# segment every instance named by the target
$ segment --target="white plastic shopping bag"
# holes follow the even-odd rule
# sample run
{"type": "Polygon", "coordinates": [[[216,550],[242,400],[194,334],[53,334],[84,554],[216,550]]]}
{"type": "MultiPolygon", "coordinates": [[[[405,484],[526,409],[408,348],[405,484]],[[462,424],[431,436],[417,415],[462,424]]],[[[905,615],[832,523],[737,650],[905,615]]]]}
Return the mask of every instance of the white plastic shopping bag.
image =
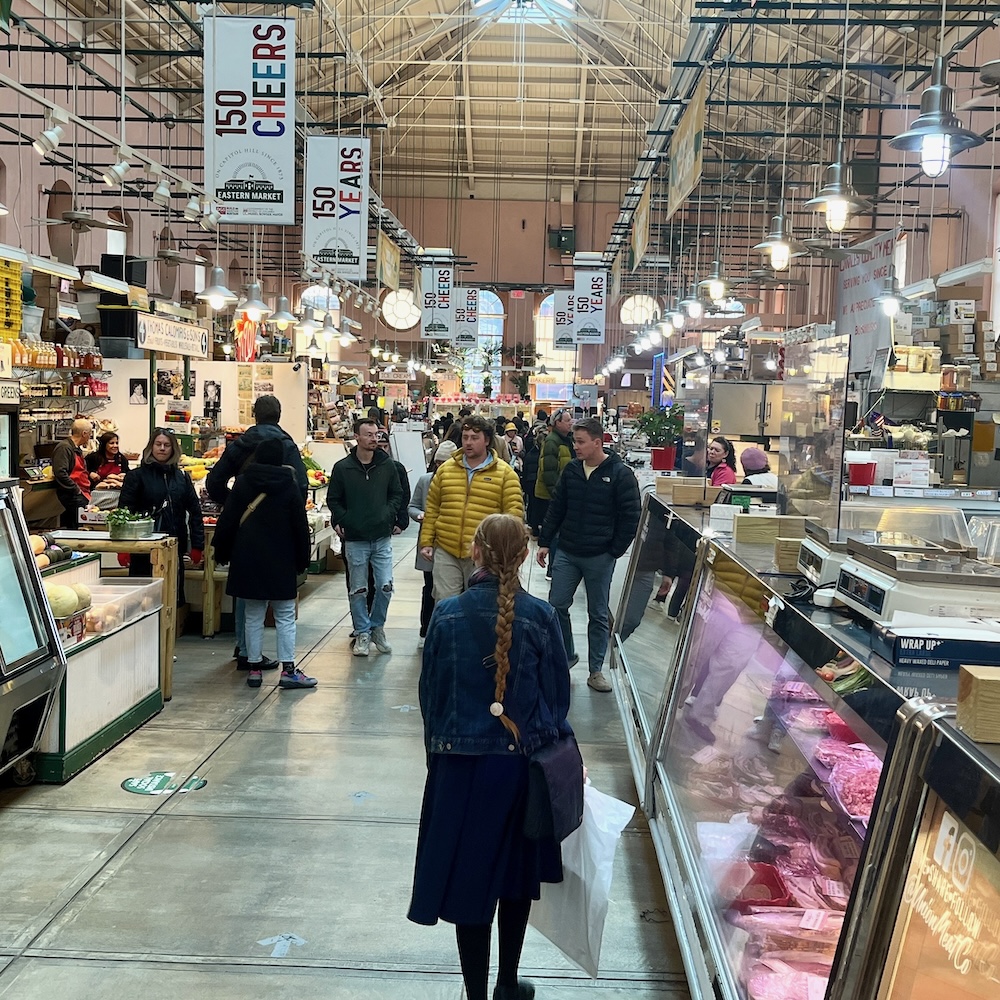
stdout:
{"type": "Polygon", "coordinates": [[[564,953],[568,959],[592,977],[597,978],[603,931],[608,908],[615,853],[622,831],[635,813],[634,807],[597,790],[588,783],[584,790],[584,812],[582,825],[562,842],[563,882],[554,884],[542,883],[541,898],[532,905],[529,922],[564,953]]]}

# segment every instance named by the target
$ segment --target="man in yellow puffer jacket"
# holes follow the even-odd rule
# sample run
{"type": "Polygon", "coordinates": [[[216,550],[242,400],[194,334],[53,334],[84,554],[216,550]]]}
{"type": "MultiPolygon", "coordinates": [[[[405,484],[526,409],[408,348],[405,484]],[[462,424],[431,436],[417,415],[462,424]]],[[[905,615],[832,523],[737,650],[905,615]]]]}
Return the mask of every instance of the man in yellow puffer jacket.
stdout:
{"type": "Polygon", "coordinates": [[[493,423],[473,414],[462,420],[462,449],[440,467],[431,480],[419,541],[422,557],[433,560],[434,597],[437,601],[463,593],[473,568],[470,552],[471,543],[478,525],[489,514],[506,513],[523,519],[523,501],[520,482],[512,467],[498,458],[491,447],[494,434],[493,423]]]}

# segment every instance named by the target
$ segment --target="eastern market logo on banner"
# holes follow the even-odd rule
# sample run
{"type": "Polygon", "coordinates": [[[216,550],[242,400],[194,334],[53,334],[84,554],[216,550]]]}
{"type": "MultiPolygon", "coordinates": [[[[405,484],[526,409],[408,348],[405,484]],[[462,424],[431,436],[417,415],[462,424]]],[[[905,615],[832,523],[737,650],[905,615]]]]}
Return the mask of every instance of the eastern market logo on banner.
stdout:
{"type": "Polygon", "coordinates": [[[304,254],[318,263],[333,268],[339,277],[359,282],[367,280],[368,220],[370,139],[351,136],[309,136],[307,140],[307,156],[304,210],[304,254]]]}
{"type": "Polygon", "coordinates": [[[553,291],[553,349],[575,351],[577,344],[576,339],[573,306],[574,292],[570,289],[558,288],[553,291]]]}
{"type": "Polygon", "coordinates": [[[295,118],[294,19],[214,16],[204,18],[205,173],[207,193],[220,204],[227,222],[239,224],[293,224],[295,220],[295,118]]]}
{"type": "Polygon", "coordinates": [[[605,336],[608,271],[577,270],[574,275],[574,289],[572,299],[572,307],[575,323],[574,330],[576,344],[605,344],[605,336]]]}

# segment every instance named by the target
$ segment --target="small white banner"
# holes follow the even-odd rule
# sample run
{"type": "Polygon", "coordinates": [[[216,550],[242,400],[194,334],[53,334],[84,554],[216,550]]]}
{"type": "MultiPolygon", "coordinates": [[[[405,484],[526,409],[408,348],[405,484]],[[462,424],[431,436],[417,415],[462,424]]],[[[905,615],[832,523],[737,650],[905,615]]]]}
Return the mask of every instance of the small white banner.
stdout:
{"type": "Polygon", "coordinates": [[[573,290],[558,288],[554,290],[553,319],[553,346],[555,350],[576,351],[576,341],[573,305],[575,296],[573,290]]]}
{"type": "Polygon", "coordinates": [[[219,209],[228,224],[295,224],[295,43],[293,19],[220,16],[211,15],[204,18],[205,185],[210,197],[220,203],[219,209]]]}
{"type": "Polygon", "coordinates": [[[306,153],[307,160],[303,218],[303,252],[314,261],[332,268],[339,277],[360,283],[367,280],[367,261],[370,139],[352,136],[311,136],[307,138],[306,153]]]}
{"type": "Polygon", "coordinates": [[[478,302],[479,292],[478,288],[461,288],[454,289],[455,313],[454,328],[455,332],[454,343],[455,348],[476,348],[478,344],[478,327],[479,315],[478,302]]]}
{"type": "Polygon", "coordinates": [[[422,298],[419,303],[422,309],[421,322],[421,339],[452,339],[454,335],[454,326],[455,306],[453,296],[453,269],[449,267],[423,267],[421,271],[421,282],[422,298]]]}
{"type": "Polygon", "coordinates": [[[137,315],[137,345],[139,349],[205,359],[209,357],[209,331],[197,325],[150,315],[137,315]]]}
{"type": "Polygon", "coordinates": [[[577,270],[574,274],[574,290],[572,299],[575,327],[576,344],[605,344],[606,309],[608,277],[607,271],[585,270],[577,270]]]}

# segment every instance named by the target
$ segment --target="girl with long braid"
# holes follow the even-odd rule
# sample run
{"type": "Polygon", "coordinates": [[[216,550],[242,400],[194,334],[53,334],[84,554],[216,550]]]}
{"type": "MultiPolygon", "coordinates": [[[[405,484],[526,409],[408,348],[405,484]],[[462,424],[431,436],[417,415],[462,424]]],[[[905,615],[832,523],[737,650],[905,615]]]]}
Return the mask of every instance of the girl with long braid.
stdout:
{"type": "Polygon", "coordinates": [[[528,754],[573,732],[567,721],[570,693],[568,662],[554,608],[521,589],[518,572],[528,553],[528,533],[523,521],[510,515],[493,513],[480,523],[470,551],[476,567],[464,594],[442,600],[436,605],[426,636],[419,690],[428,767],[418,838],[413,892],[408,917],[416,923],[432,925],[441,919],[454,924],[467,1000],[486,1000],[492,923],[499,909],[499,973],[492,1000],[530,1000],[535,993],[533,984],[516,977],[531,901],[539,898],[539,883],[562,881],[560,846],[553,840],[530,840],[523,833],[528,783],[528,754]]]}

